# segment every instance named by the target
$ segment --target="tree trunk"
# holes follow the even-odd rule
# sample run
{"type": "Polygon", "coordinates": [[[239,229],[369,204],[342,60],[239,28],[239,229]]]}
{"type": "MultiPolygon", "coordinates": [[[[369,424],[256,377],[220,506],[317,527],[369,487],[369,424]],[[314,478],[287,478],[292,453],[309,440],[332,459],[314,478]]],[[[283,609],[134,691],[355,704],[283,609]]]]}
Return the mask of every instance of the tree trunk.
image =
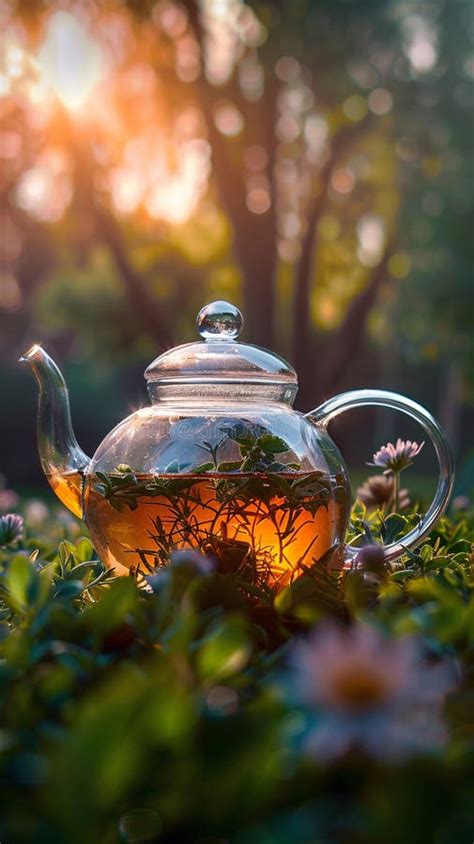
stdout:
{"type": "MultiPolygon", "coordinates": [[[[255,214],[248,209],[244,177],[245,171],[242,160],[242,151],[248,144],[258,144],[264,147],[268,154],[268,167],[269,181],[272,186],[275,148],[275,136],[274,132],[276,99],[273,80],[267,75],[265,95],[253,104],[244,99],[234,79],[222,87],[215,88],[202,76],[196,84],[198,100],[206,123],[213,160],[213,172],[219,196],[233,228],[235,258],[242,272],[243,304],[247,338],[252,342],[267,347],[274,347],[275,286],[277,235],[275,204],[276,199],[271,186],[270,193],[271,205],[265,213],[255,214]],[[214,119],[214,108],[217,101],[224,97],[234,103],[244,116],[243,138],[227,139],[217,130],[214,119]]],[[[184,4],[188,12],[191,27],[204,58],[204,33],[197,3],[193,0],[186,0],[184,4]]]]}
{"type": "Polygon", "coordinates": [[[362,136],[372,122],[373,116],[369,114],[356,124],[345,126],[337,132],[331,143],[329,154],[319,174],[319,187],[308,212],[306,235],[303,240],[301,255],[295,271],[295,286],[293,316],[292,347],[292,361],[300,376],[301,383],[300,402],[305,402],[314,388],[317,349],[313,348],[311,355],[311,314],[310,307],[311,293],[316,257],[318,233],[318,223],[325,207],[330,180],[335,168],[346,154],[353,143],[362,136]]]}
{"type": "Polygon", "coordinates": [[[84,213],[90,214],[95,222],[98,237],[109,249],[120,277],[123,283],[130,307],[137,316],[142,329],[154,339],[163,350],[173,345],[173,334],[170,326],[163,316],[159,303],[151,291],[146,278],[133,266],[127,251],[121,229],[119,224],[109,209],[102,205],[96,195],[94,184],[94,173],[97,168],[87,141],[81,137],[79,131],[70,125],[68,116],[64,113],[71,151],[74,157],[77,199],[84,213]]]}
{"type": "Polygon", "coordinates": [[[321,382],[322,395],[326,396],[335,391],[349,364],[353,360],[366,329],[367,321],[371,309],[375,302],[379,288],[386,277],[388,262],[393,251],[393,242],[389,241],[380,262],[374,270],[372,277],[369,283],[350,304],[346,316],[341,325],[333,334],[324,357],[324,377],[321,382]]]}
{"type": "Polygon", "coordinates": [[[151,293],[146,280],[134,267],[130,261],[119,225],[111,213],[105,208],[94,202],[94,214],[100,239],[107,245],[113,258],[120,277],[124,284],[130,306],[136,312],[143,330],[153,338],[161,349],[168,349],[174,345],[172,328],[164,318],[155,296],[151,293]]]}

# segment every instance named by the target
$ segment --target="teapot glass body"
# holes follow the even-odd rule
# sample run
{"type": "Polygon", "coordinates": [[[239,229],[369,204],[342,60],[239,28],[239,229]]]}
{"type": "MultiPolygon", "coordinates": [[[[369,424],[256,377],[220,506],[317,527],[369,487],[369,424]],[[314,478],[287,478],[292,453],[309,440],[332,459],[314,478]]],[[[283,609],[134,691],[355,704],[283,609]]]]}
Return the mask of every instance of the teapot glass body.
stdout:
{"type": "MultiPolygon", "coordinates": [[[[331,548],[342,548],[350,509],[350,486],[342,458],[326,431],[289,407],[270,402],[267,406],[229,403],[206,408],[205,416],[199,408],[157,405],[136,412],[107,436],[84,475],[82,494],[83,513],[95,545],[104,563],[122,573],[131,569],[146,573],[165,563],[174,549],[192,549],[214,556],[218,570],[235,573],[256,586],[281,587],[290,585],[305,569],[314,565],[331,548]]],[[[72,477],[62,477],[56,483],[70,484],[72,477]]]]}
{"type": "Polygon", "coordinates": [[[120,574],[148,574],[167,563],[174,549],[192,549],[213,557],[218,571],[234,575],[253,588],[276,590],[291,585],[301,574],[316,572],[317,567],[349,565],[357,550],[344,544],[352,497],[344,461],[326,430],[329,422],[341,413],[371,404],[400,411],[417,421],[434,446],[440,469],[436,494],[428,510],[410,533],[384,549],[388,560],[395,559],[424,538],[447,505],[453,484],[453,464],[444,434],[429,412],[412,400],[384,390],[357,390],[337,396],[305,416],[291,408],[297,389],[296,373],[285,360],[263,349],[235,341],[243,324],[239,310],[226,302],[215,302],[203,309],[197,318],[202,341],[170,349],[152,362],[145,372],[151,405],[134,413],[114,428],[90,460],[79,447],[72,430],[67,389],[61,372],[40,346],[34,345],[24,356],[39,384],[38,443],[42,467],[58,497],[77,515],[84,517],[101,560],[120,574]]]}

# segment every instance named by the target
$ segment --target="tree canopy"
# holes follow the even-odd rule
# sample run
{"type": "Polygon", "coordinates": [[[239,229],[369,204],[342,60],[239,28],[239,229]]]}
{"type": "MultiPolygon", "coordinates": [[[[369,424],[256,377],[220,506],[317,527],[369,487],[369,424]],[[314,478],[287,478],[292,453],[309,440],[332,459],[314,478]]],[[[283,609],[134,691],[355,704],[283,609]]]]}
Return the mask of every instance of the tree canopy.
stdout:
{"type": "Polygon", "coordinates": [[[5,42],[0,77],[2,181],[2,281],[0,301],[5,349],[15,346],[37,329],[69,345],[74,337],[85,350],[138,355],[192,336],[189,324],[206,298],[232,298],[244,308],[248,339],[286,354],[299,370],[303,405],[337,388],[369,342],[388,354],[396,348],[403,359],[432,366],[458,382],[466,382],[472,353],[469,311],[472,253],[468,222],[472,209],[468,173],[472,133],[472,79],[474,75],[472,12],[469,2],[370,0],[309,0],[245,3],[240,0],[209,0],[161,2],[2,3],[5,42]]]}

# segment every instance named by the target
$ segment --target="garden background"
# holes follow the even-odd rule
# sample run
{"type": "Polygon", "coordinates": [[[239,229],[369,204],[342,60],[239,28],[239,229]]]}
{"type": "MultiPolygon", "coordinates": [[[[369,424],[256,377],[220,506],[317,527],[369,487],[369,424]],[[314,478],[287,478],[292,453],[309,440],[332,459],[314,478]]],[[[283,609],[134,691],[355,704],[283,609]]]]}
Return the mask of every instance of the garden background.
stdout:
{"type": "MultiPolygon", "coordinates": [[[[473,137],[474,19],[472,3],[462,0],[240,0],[35,2],[0,0],[0,194],[0,838],[3,844],[443,844],[472,844],[474,775],[473,421],[473,137]],[[257,588],[223,559],[183,551],[142,581],[105,571],[80,522],[58,505],[40,471],[35,439],[36,388],[17,358],[33,343],[42,342],[63,367],[70,387],[74,426],[81,446],[90,454],[113,425],[146,400],[142,371],[161,350],[196,339],[195,318],[203,303],[226,298],[243,309],[246,341],[272,348],[292,362],[300,378],[297,408],[307,410],[340,390],[368,386],[399,390],[429,408],[444,426],[458,465],[455,495],[447,514],[418,549],[389,565],[380,547],[414,528],[436,484],[437,469],[431,447],[399,442],[395,451],[377,448],[400,437],[420,440],[419,428],[389,412],[358,411],[333,429],[351,471],[354,490],[376,471],[383,501],[366,485],[354,506],[347,540],[365,545],[344,573],[336,568],[332,548],[278,593],[257,588]],[[403,474],[397,514],[391,484],[401,466],[403,474]]],[[[137,481],[125,466],[124,484],[137,481]]]]}

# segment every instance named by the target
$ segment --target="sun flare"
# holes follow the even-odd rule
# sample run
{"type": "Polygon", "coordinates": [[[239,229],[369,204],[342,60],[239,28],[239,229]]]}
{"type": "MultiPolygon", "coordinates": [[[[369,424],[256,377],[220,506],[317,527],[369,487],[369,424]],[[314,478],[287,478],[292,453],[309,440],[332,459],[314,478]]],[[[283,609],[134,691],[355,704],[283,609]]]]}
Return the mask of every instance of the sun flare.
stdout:
{"type": "Polygon", "coordinates": [[[74,111],[80,109],[87,101],[92,91],[105,75],[105,56],[98,42],[91,37],[86,28],[74,15],[62,10],[53,13],[48,21],[45,39],[38,53],[37,62],[45,83],[53,89],[63,105],[74,111]]]}

